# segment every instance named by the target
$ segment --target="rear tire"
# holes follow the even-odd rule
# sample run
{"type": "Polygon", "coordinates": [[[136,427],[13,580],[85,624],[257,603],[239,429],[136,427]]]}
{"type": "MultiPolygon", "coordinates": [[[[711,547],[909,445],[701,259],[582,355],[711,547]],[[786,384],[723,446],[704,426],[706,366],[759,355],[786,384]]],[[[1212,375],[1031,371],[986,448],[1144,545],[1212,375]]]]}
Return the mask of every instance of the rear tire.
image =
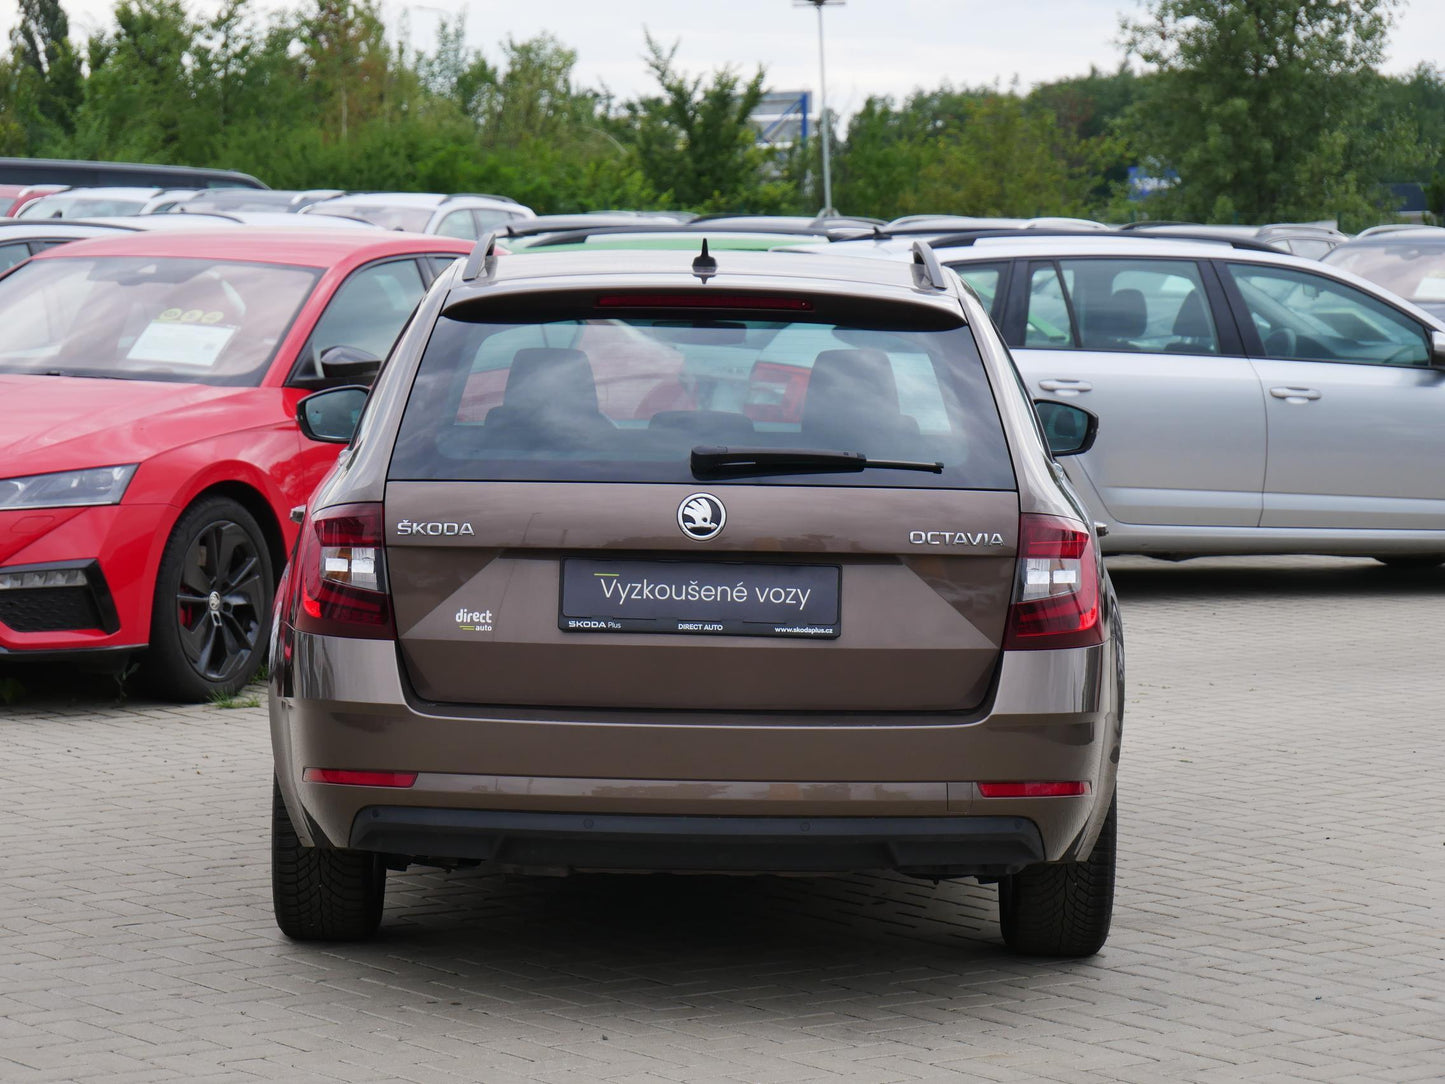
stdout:
{"type": "Polygon", "coordinates": [[[1117,800],[1115,796],[1090,857],[1082,861],[1035,866],[1002,878],[999,884],[999,917],[1003,941],[1012,951],[1026,956],[1083,957],[1095,954],[1105,943],[1110,929],[1115,885],[1117,800]]]}
{"type": "Polygon", "coordinates": [[[307,847],[300,842],[283,801],[278,784],[273,779],[272,838],[272,885],[274,913],[278,927],[287,938],[305,941],[351,941],[369,938],[379,927],[384,902],[386,871],[380,856],[363,852],[307,847]]]}
{"type": "Polygon", "coordinates": [[[1433,568],[1445,563],[1445,555],[1411,555],[1409,556],[1375,556],[1375,560],[1392,569],[1407,570],[1423,570],[1433,568]]]}

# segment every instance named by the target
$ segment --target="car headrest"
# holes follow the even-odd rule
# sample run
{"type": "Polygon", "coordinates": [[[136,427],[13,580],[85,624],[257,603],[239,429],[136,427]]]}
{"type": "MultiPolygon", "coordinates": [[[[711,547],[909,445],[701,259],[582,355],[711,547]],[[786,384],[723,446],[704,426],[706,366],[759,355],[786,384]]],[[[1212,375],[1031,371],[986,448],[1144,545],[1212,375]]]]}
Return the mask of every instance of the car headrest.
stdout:
{"type": "Polygon", "coordinates": [[[819,353],[812,368],[803,404],[802,424],[805,429],[828,423],[829,419],[869,412],[881,418],[899,413],[899,402],[893,370],[887,354],[875,349],[835,349],[819,353]]]}
{"type": "Polygon", "coordinates": [[[507,379],[503,401],[504,407],[535,411],[550,410],[574,413],[599,413],[594,374],[586,354],[577,349],[535,347],[518,350],[514,357],[507,379]]]}
{"type": "Polygon", "coordinates": [[[1124,340],[1140,337],[1146,331],[1148,321],[1147,306],[1143,293],[1136,289],[1125,288],[1114,291],[1103,306],[1096,305],[1089,314],[1088,329],[1090,338],[1102,338],[1124,340]]]}
{"type": "Polygon", "coordinates": [[[1192,339],[1209,339],[1213,337],[1213,331],[1200,293],[1197,289],[1191,291],[1185,298],[1176,316],[1171,333],[1176,337],[1192,339]]]}

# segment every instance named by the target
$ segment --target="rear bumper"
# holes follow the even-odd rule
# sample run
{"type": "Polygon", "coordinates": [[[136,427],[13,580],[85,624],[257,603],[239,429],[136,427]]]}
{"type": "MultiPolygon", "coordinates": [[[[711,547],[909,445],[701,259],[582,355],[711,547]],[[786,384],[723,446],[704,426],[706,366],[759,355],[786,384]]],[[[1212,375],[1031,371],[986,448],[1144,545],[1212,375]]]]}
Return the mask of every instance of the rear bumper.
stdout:
{"type": "Polygon", "coordinates": [[[289,664],[273,651],[270,714],[277,775],[292,820],[307,845],[357,848],[396,855],[568,868],[782,870],[935,868],[988,875],[1036,862],[1079,858],[1088,855],[1113,795],[1120,746],[1121,650],[1113,634],[1100,647],[1004,653],[993,691],[973,714],[867,715],[548,711],[443,705],[418,700],[405,686],[394,643],[295,634],[289,664]],[[1090,793],[1066,797],[983,798],[978,782],[1084,781],[1090,793]],[[305,768],[419,773],[412,787],[396,788],[302,781],[305,768]]]}
{"type": "Polygon", "coordinates": [[[1044,860],[1043,842],[1036,824],[1022,817],[832,817],[810,818],[698,816],[599,815],[372,806],[358,812],[348,845],[355,849],[414,857],[434,854],[523,870],[660,870],[664,871],[835,872],[884,869],[929,876],[1002,876],[1044,860]]]}

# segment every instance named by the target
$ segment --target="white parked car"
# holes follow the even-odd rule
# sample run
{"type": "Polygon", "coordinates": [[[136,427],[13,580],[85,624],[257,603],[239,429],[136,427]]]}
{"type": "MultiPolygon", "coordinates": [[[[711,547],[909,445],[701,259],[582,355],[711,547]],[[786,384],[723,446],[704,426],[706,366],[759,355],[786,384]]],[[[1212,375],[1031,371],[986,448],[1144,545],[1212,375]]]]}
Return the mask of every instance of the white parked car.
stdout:
{"type": "Polygon", "coordinates": [[[435,234],[466,239],[476,239],[497,227],[536,217],[532,209],[504,196],[469,194],[447,195],[432,193],[372,192],[348,194],[311,204],[302,209],[300,214],[331,215],[363,220],[386,229],[435,234]]]}

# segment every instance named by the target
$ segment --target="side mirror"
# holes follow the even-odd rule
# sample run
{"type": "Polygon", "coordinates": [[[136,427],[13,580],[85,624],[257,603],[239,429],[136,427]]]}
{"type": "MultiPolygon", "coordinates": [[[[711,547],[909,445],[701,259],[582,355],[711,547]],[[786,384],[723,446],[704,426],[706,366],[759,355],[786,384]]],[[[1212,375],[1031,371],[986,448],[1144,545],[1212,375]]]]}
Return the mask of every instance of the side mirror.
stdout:
{"type": "Polygon", "coordinates": [[[352,438],[370,390],[363,386],[341,386],[316,392],[302,399],[297,405],[296,418],[303,435],[314,441],[326,443],[348,444],[352,438]]]}
{"type": "Polygon", "coordinates": [[[1430,340],[1430,365],[1435,368],[1445,368],[1445,331],[1432,330],[1430,340]]]}
{"type": "Polygon", "coordinates": [[[1045,434],[1051,452],[1056,458],[1080,454],[1091,449],[1097,435],[1098,419],[1096,415],[1079,407],[1050,400],[1035,400],[1034,404],[1037,416],[1045,434]]]}
{"type": "Polygon", "coordinates": [[[369,381],[374,378],[381,366],[381,360],[362,349],[344,345],[336,345],[323,350],[319,357],[319,364],[323,377],[327,379],[343,379],[354,382],[369,381]]]}

